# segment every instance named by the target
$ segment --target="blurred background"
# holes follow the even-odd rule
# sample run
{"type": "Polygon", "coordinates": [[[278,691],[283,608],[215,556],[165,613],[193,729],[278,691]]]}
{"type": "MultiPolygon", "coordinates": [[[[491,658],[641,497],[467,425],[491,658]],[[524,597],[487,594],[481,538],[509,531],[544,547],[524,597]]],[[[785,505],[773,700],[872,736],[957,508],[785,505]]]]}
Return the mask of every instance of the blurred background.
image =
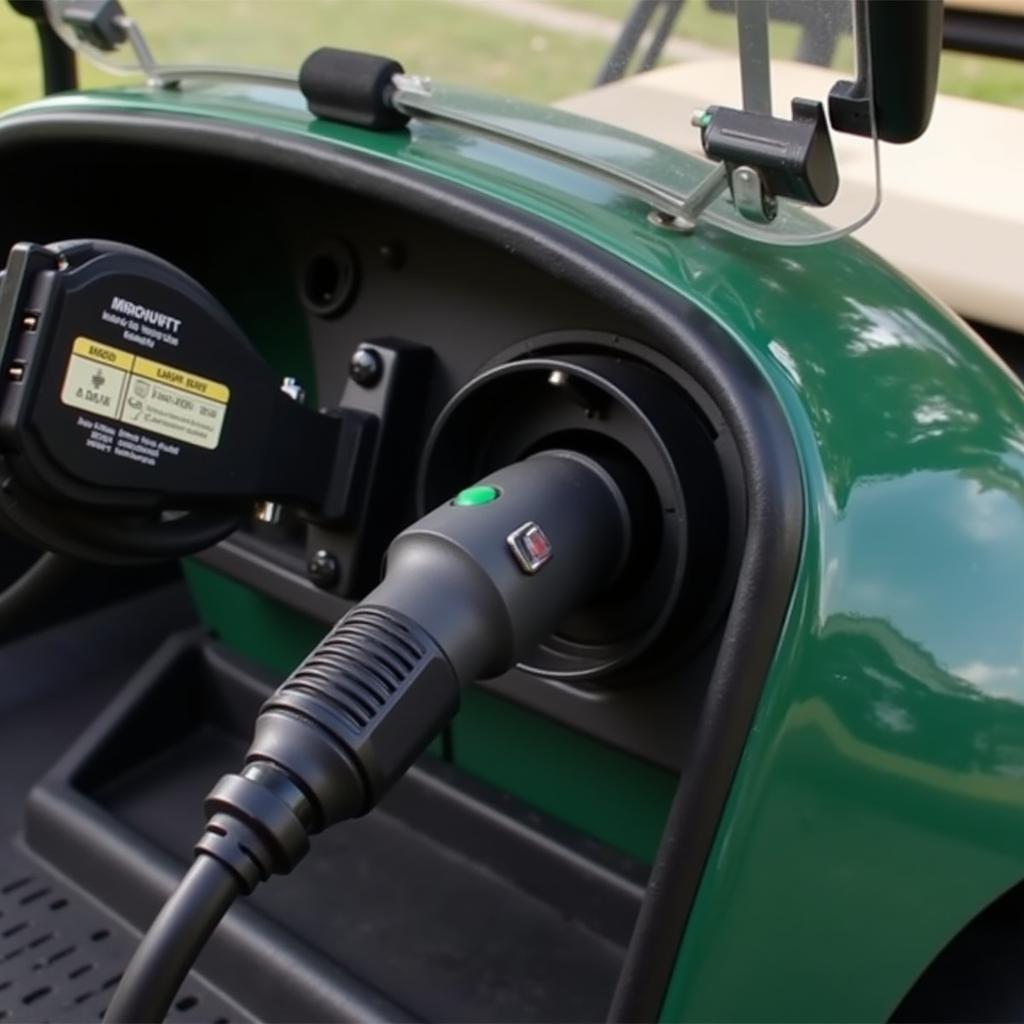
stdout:
{"type": "MultiPolygon", "coordinates": [[[[140,22],[158,60],[165,62],[215,62],[266,66],[295,71],[309,51],[323,44],[378,51],[401,60],[409,71],[545,103],[592,87],[612,44],[633,4],[632,0],[123,0],[127,13],[140,22]]],[[[945,51],[941,62],[940,89],[943,93],[1024,108],[1024,62],[945,51]]],[[[42,92],[34,27],[0,1],[0,109],[31,100],[42,92]]],[[[686,0],[659,61],[662,66],[735,46],[736,18],[720,0],[686,0]]],[[[801,28],[795,23],[776,22],[772,27],[772,58],[796,55],[800,46],[801,28]]],[[[958,0],[950,9],[985,7],[1024,14],[1024,0],[958,0]]],[[[82,67],[83,86],[100,87],[124,80],[90,67],[82,67]]],[[[832,63],[848,67],[852,59],[849,35],[837,39],[832,63]]]]}

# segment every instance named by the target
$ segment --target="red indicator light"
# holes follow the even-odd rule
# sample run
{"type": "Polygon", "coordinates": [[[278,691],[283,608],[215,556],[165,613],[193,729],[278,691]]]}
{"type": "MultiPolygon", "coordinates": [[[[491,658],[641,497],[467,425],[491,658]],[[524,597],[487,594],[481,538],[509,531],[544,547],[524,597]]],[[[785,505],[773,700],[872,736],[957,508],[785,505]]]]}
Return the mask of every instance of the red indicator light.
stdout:
{"type": "Polygon", "coordinates": [[[520,566],[526,573],[534,574],[552,557],[552,546],[546,535],[538,525],[532,522],[526,522],[505,539],[520,566]]]}

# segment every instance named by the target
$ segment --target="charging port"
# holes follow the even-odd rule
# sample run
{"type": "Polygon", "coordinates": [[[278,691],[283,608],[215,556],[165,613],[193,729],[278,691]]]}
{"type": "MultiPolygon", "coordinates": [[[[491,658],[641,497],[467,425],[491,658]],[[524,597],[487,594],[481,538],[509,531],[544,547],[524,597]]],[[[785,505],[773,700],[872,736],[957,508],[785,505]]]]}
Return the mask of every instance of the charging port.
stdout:
{"type": "Polygon", "coordinates": [[[604,687],[622,682],[621,669],[656,650],[694,650],[714,626],[722,606],[715,598],[723,579],[729,533],[726,488],[711,433],[688,399],[670,379],[642,361],[602,355],[574,354],[515,360],[485,372],[465,386],[444,409],[428,440],[419,482],[421,507],[427,508],[496,467],[548,449],[568,449],[599,460],[615,475],[629,507],[636,534],[628,565],[613,584],[572,613],[518,667],[544,677],[604,687]]]}

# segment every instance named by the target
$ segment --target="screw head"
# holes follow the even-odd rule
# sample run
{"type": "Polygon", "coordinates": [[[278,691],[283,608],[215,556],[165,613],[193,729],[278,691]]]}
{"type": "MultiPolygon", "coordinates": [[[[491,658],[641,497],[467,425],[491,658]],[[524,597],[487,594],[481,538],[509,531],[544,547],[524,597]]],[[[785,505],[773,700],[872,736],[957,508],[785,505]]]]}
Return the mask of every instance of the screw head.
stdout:
{"type": "Polygon", "coordinates": [[[326,589],[334,586],[340,578],[340,568],[336,558],[328,551],[321,549],[314,553],[307,564],[307,574],[311,581],[318,587],[326,589]]]}
{"type": "Polygon", "coordinates": [[[364,387],[370,388],[376,385],[381,378],[383,371],[383,361],[379,353],[375,349],[361,344],[354,353],[350,361],[349,370],[349,375],[352,380],[364,387]]]}
{"type": "Polygon", "coordinates": [[[278,524],[280,521],[282,509],[278,503],[269,501],[260,501],[255,504],[254,512],[255,518],[260,522],[265,524],[274,525],[278,524]]]}
{"type": "Polygon", "coordinates": [[[297,379],[293,377],[284,377],[282,381],[281,389],[283,393],[295,401],[301,403],[305,401],[305,391],[299,383],[297,379]]]}

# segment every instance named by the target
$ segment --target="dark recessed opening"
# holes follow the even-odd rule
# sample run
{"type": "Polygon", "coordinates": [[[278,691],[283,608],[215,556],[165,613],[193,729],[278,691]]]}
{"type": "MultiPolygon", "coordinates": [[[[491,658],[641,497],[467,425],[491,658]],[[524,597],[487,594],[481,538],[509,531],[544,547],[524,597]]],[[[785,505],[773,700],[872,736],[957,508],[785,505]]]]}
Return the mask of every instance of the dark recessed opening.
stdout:
{"type": "Polygon", "coordinates": [[[331,304],[336,297],[340,282],[340,268],[334,259],[326,255],[321,255],[313,258],[308,267],[306,275],[306,295],[312,303],[323,306],[331,304]]]}
{"type": "Polygon", "coordinates": [[[326,317],[335,316],[343,311],[354,296],[357,279],[357,267],[353,253],[348,246],[340,242],[327,242],[315,249],[301,266],[299,285],[302,300],[307,309],[319,316],[326,317]]]}

